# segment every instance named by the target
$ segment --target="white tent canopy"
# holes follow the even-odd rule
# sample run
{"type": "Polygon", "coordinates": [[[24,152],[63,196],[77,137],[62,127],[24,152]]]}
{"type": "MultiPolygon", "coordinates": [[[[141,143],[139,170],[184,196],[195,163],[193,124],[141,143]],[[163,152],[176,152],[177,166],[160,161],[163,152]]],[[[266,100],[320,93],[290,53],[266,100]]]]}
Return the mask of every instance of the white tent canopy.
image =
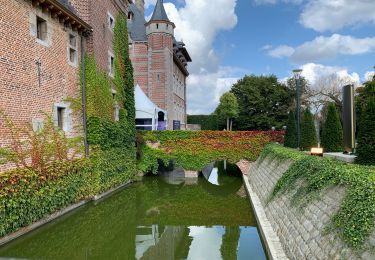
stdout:
{"type": "Polygon", "coordinates": [[[158,121],[159,123],[158,116],[159,112],[164,112],[164,121],[167,121],[167,112],[161,109],[152,102],[142,90],[139,85],[135,85],[135,96],[136,118],[136,126],[138,129],[149,130],[158,130],[158,121]]]}

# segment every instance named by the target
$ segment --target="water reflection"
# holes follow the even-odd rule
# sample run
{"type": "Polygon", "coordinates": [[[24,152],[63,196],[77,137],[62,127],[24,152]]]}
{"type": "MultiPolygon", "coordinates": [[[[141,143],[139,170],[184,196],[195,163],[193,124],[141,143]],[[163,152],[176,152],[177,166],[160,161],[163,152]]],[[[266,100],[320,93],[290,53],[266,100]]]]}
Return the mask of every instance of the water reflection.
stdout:
{"type": "Polygon", "coordinates": [[[220,165],[214,166],[219,170],[218,180],[219,186],[211,183],[201,176],[197,181],[197,185],[188,185],[184,182],[176,185],[167,184],[158,177],[149,177],[98,203],[91,203],[5,246],[0,249],[0,258],[51,259],[148,259],[156,260],[187,259],[265,259],[264,253],[256,227],[255,221],[247,200],[237,194],[241,187],[242,183],[240,178],[231,176],[227,179],[220,176],[220,165]]]}

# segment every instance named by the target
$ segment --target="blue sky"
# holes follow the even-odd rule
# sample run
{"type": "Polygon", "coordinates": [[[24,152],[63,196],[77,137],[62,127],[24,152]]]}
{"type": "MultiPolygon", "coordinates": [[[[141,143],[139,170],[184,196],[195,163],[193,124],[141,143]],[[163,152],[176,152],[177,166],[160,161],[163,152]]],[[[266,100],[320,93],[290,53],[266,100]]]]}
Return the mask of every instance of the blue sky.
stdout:
{"type": "MultiPolygon", "coordinates": [[[[231,85],[245,75],[253,74],[257,75],[268,74],[274,74],[281,80],[291,76],[291,71],[295,68],[300,68],[304,70],[303,74],[313,85],[321,78],[333,73],[356,83],[363,82],[370,74],[375,63],[374,55],[375,47],[374,27],[375,23],[375,1],[371,0],[214,0],[165,0],[164,4],[169,18],[176,23],[175,38],[184,40],[193,59],[193,63],[189,67],[191,74],[188,81],[188,114],[205,114],[213,112],[222,93],[229,90],[231,85]]],[[[152,13],[154,0],[146,0],[146,17],[152,13]]]]}

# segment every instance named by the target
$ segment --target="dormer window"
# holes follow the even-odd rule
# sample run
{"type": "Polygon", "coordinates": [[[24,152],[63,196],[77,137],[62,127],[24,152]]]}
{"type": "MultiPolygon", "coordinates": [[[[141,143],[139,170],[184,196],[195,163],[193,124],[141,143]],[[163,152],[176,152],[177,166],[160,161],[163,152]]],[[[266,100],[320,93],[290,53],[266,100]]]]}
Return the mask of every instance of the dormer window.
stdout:
{"type": "Polygon", "coordinates": [[[133,12],[129,11],[128,14],[128,20],[131,21],[133,20],[134,16],[133,12]]]}

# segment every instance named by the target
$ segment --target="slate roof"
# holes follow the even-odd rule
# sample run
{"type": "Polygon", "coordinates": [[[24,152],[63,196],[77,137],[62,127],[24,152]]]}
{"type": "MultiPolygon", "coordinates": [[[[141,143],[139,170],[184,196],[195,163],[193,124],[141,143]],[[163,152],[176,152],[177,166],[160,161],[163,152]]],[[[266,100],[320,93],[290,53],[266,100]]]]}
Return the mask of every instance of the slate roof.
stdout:
{"type": "Polygon", "coordinates": [[[165,9],[164,10],[163,0],[158,0],[155,7],[153,14],[150,20],[151,21],[169,21],[167,22],[171,21],[169,20],[167,15],[165,9]]]}
{"type": "Polygon", "coordinates": [[[128,21],[128,31],[132,40],[135,41],[147,41],[146,29],[145,25],[146,21],[144,17],[137,7],[134,3],[133,3],[129,5],[129,9],[133,14],[134,15],[132,21],[128,21]]]}
{"type": "Polygon", "coordinates": [[[69,3],[69,0],[58,0],[58,2],[60,2],[62,4],[70,11],[74,14],[77,15],[77,13],[73,6],[69,3]]]}

